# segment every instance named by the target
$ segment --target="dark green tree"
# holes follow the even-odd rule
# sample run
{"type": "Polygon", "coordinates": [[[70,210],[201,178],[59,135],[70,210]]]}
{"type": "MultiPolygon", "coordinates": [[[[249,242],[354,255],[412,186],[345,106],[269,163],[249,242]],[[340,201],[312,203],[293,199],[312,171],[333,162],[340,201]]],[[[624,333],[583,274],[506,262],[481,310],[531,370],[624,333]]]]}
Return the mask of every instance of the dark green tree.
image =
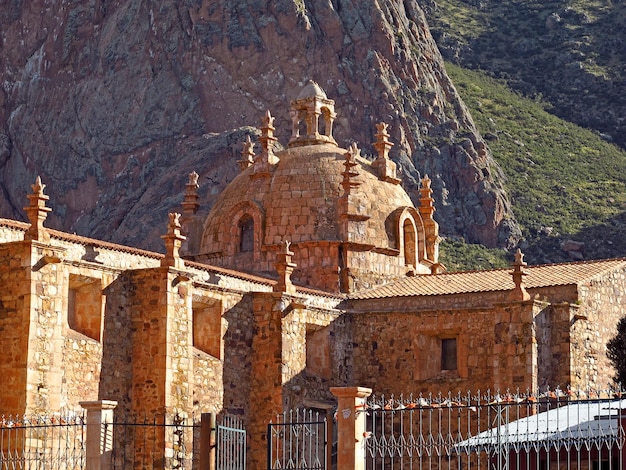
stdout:
{"type": "Polygon", "coordinates": [[[626,387],[626,317],[622,317],[617,324],[617,333],[607,344],[607,355],[616,372],[614,379],[615,385],[619,384],[622,388],[626,387]]]}

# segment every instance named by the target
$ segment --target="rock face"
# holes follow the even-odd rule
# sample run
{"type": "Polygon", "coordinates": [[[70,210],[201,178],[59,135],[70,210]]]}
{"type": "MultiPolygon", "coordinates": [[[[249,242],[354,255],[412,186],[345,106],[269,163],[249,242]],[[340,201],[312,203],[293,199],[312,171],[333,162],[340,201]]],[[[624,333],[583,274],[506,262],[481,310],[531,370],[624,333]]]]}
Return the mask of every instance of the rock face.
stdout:
{"type": "Polygon", "coordinates": [[[391,138],[396,144],[389,155],[398,163],[404,186],[417,202],[417,180],[425,173],[430,176],[438,211],[435,215],[445,235],[459,235],[490,246],[511,246],[520,235],[501,185],[501,175],[448,76],[416,1],[331,1],[283,0],[269,3],[252,0],[194,1],[88,0],[72,2],[35,0],[28,2],[17,0],[4,5],[0,12],[0,170],[2,174],[0,216],[24,219],[25,194],[38,173],[47,184],[53,209],[48,226],[108,240],[161,251],[167,212],[179,208],[188,173],[195,169],[200,175],[202,209],[207,213],[217,194],[238,173],[237,162],[246,135],[256,136],[257,130],[243,125],[256,125],[267,108],[276,116],[277,137],[284,145],[290,135],[288,105],[309,78],[318,82],[335,101],[338,114],[333,134],[342,148],[356,140],[365,154],[373,154],[374,124],[382,119],[390,125],[391,138]]]}

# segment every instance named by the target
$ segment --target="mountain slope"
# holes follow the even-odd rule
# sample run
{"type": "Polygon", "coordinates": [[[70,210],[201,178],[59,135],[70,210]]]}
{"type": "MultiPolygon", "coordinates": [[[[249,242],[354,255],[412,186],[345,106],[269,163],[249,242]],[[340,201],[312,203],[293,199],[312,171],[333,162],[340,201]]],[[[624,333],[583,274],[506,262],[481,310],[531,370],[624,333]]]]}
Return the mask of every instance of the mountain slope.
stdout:
{"type": "Polygon", "coordinates": [[[192,1],[101,0],[16,2],[5,4],[0,12],[0,173],[2,177],[0,215],[22,218],[26,192],[38,173],[47,184],[54,212],[48,225],[112,241],[160,250],[167,212],[178,207],[187,173],[194,169],[200,173],[203,209],[207,212],[216,195],[236,173],[241,141],[252,129],[228,130],[257,124],[267,108],[276,116],[277,136],[285,143],[291,128],[287,106],[308,79],[315,79],[335,101],[340,114],[333,134],[342,146],[355,139],[367,154],[372,154],[374,124],[382,119],[390,124],[394,147],[390,155],[399,163],[405,186],[415,199],[418,176],[427,172],[433,181],[441,231],[491,246],[512,246],[520,236],[501,182],[501,175],[447,74],[417,2],[406,1],[284,0],[262,4],[254,0],[192,1]]]}
{"type": "MultiPolygon", "coordinates": [[[[472,71],[448,64],[449,73],[471,111],[481,132],[489,141],[489,145],[506,176],[505,185],[512,201],[514,213],[522,228],[525,238],[521,245],[529,262],[534,264],[567,261],[581,257],[588,259],[626,256],[626,241],[623,236],[626,226],[626,152],[617,146],[606,142],[595,133],[555,117],[546,110],[546,103],[532,101],[510,91],[503,82],[489,78],[483,73],[472,71]],[[581,251],[568,249],[568,239],[584,244],[581,251]]],[[[486,264],[490,258],[488,253],[474,254],[474,258],[483,258],[478,264],[468,259],[469,267],[503,265],[496,260],[486,264]]],[[[450,251],[458,255],[458,247],[452,246],[450,251]]],[[[448,256],[444,247],[444,259],[448,256]]]]}
{"type": "Polygon", "coordinates": [[[539,1],[533,0],[438,0],[425,2],[429,22],[438,45],[446,59],[471,69],[481,69],[496,77],[506,79],[509,86],[526,96],[540,95],[552,105],[552,113],[566,120],[597,131],[607,140],[626,148],[626,38],[626,1],[578,0],[539,1]]]}

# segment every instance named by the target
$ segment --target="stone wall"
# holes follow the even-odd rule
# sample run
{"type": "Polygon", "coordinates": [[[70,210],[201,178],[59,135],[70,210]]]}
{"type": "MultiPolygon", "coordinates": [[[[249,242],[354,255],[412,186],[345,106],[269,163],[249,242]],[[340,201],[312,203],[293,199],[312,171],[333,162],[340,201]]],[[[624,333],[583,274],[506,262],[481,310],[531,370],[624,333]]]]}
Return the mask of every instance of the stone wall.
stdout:
{"type": "Polygon", "coordinates": [[[486,386],[500,388],[533,388],[536,381],[536,346],[534,342],[533,316],[541,307],[532,302],[502,305],[493,309],[434,310],[429,312],[361,313],[352,315],[354,334],[351,358],[353,383],[373,389],[378,394],[405,394],[425,392],[447,392],[451,390],[477,390],[486,386]],[[441,339],[457,339],[457,367],[453,370],[441,370],[441,339]]]}
{"type": "Polygon", "coordinates": [[[578,317],[573,325],[572,336],[572,368],[575,372],[575,380],[582,384],[588,382],[599,387],[604,387],[611,383],[614,373],[606,354],[606,344],[617,332],[616,324],[626,311],[626,268],[606,273],[591,280],[583,285],[578,286],[580,295],[578,317]]]}
{"type": "Polygon", "coordinates": [[[0,349],[4,357],[0,363],[0,375],[3,380],[2,394],[0,392],[0,410],[8,414],[14,413],[23,414],[26,410],[26,402],[28,342],[31,327],[30,322],[30,269],[23,269],[22,265],[30,260],[30,247],[26,244],[19,242],[0,245],[0,314],[0,349]]]}

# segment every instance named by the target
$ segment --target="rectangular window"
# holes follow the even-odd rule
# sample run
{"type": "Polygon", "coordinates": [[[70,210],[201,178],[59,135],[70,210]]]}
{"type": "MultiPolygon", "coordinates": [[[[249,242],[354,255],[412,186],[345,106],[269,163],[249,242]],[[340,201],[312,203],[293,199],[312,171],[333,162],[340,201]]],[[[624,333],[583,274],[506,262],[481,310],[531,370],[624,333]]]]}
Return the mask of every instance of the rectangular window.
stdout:
{"type": "Polygon", "coordinates": [[[86,277],[86,276],[70,274],[67,302],[68,307],[67,318],[69,328],[97,341],[101,340],[104,304],[104,297],[102,294],[102,283],[100,279],[86,277]]]}
{"type": "Polygon", "coordinates": [[[450,339],[441,339],[441,370],[457,370],[457,341],[455,337],[450,339]]]}
{"type": "Polygon", "coordinates": [[[222,326],[222,303],[218,301],[207,303],[195,303],[192,307],[192,324],[193,346],[198,349],[218,359],[223,359],[223,340],[224,332],[222,326]]]}

